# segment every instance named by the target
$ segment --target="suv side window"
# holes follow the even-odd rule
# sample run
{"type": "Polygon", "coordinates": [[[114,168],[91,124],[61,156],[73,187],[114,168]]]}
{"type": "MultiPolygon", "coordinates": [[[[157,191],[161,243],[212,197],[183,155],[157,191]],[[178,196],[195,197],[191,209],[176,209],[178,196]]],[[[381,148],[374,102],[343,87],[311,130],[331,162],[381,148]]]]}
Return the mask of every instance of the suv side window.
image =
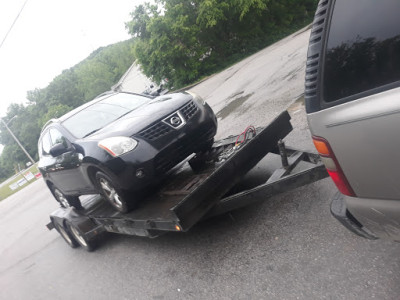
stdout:
{"type": "Polygon", "coordinates": [[[51,144],[49,131],[47,131],[42,137],[40,144],[41,146],[39,150],[39,153],[42,155],[49,155],[50,150],[51,148],[51,144]]]}
{"type": "Polygon", "coordinates": [[[59,143],[66,144],[66,140],[62,134],[61,132],[54,128],[52,128],[49,130],[50,134],[51,143],[54,147],[54,145],[59,143]]]}
{"type": "Polygon", "coordinates": [[[392,0],[381,0],[377,1],[365,0],[336,0],[332,16],[328,39],[326,44],[325,59],[323,74],[323,102],[328,103],[341,100],[338,104],[392,88],[400,86],[400,19],[399,15],[400,7],[400,1],[392,0]]]}

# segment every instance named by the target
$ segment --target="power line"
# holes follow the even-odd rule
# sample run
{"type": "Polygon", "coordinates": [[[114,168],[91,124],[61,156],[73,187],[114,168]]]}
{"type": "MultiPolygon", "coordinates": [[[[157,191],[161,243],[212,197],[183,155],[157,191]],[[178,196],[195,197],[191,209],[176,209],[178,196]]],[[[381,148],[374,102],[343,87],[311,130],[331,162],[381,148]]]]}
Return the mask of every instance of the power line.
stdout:
{"type": "Polygon", "coordinates": [[[14,20],[11,26],[3,39],[3,40],[0,45],[0,49],[2,47],[5,41],[15,24],[23,10],[25,6],[28,1],[29,0],[25,0],[25,1],[20,10],[18,14],[14,20]]]}

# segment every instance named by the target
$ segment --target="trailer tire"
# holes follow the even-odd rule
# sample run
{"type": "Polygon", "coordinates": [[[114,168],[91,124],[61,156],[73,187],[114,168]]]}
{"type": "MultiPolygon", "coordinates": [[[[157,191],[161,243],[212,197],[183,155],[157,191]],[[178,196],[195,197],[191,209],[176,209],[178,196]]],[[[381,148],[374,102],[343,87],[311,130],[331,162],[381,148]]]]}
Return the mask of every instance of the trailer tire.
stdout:
{"type": "Polygon", "coordinates": [[[117,187],[107,175],[100,171],[96,173],[96,181],[98,188],[100,192],[108,202],[112,205],[114,209],[122,213],[127,213],[136,206],[134,201],[127,192],[117,187]]]}
{"type": "Polygon", "coordinates": [[[53,221],[54,226],[64,240],[71,248],[75,248],[79,246],[78,242],[75,239],[69,231],[63,226],[53,221]]]}
{"type": "Polygon", "coordinates": [[[96,248],[97,244],[95,240],[89,240],[78,227],[68,222],[66,224],[68,230],[77,243],[83,248],[87,251],[90,252],[94,251],[96,248]]]}

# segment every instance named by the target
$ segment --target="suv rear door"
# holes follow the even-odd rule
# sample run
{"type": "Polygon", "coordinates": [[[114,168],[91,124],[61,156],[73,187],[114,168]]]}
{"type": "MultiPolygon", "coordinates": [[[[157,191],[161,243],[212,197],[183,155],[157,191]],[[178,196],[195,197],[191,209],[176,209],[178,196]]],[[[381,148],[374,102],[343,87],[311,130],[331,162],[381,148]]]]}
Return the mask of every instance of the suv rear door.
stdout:
{"type": "Polygon", "coordinates": [[[323,137],[328,141],[351,187],[357,197],[383,199],[400,199],[400,187],[397,176],[400,165],[400,21],[398,16],[400,11],[400,1],[394,0],[336,0],[336,1],[320,1],[310,40],[306,76],[306,105],[311,132],[314,136],[323,137]]]}

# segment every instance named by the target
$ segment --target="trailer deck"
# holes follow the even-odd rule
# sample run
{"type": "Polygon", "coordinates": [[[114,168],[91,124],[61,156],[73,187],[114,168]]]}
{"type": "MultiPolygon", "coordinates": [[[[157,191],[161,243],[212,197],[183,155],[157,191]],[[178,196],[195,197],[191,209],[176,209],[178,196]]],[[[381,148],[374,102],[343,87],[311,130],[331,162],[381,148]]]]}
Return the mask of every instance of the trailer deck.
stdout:
{"type": "MultiPolygon", "coordinates": [[[[47,225],[49,229],[56,228],[64,238],[75,239],[80,245],[83,238],[87,244],[104,231],[124,234],[154,237],[164,232],[171,231],[187,231],[202,219],[236,209],[271,196],[318,180],[328,176],[326,171],[318,155],[285,147],[281,140],[292,130],[289,114],[285,111],[266,127],[257,129],[256,134],[240,146],[236,145],[237,136],[233,136],[214,143],[212,150],[206,153],[188,159],[170,171],[166,179],[155,192],[149,195],[139,203],[139,207],[128,213],[123,214],[116,211],[98,195],[88,197],[82,201],[84,211],[79,211],[72,208],[60,208],[50,215],[51,223],[47,225]],[[238,188],[243,177],[259,163],[269,152],[281,157],[282,165],[274,170],[272,174],[252,185],[238,188]],[[301,163],[306,164],[301,169],[295,168],[301,163]]],[[[92,250],[93,246],[86,249],[92,250]]]]}

